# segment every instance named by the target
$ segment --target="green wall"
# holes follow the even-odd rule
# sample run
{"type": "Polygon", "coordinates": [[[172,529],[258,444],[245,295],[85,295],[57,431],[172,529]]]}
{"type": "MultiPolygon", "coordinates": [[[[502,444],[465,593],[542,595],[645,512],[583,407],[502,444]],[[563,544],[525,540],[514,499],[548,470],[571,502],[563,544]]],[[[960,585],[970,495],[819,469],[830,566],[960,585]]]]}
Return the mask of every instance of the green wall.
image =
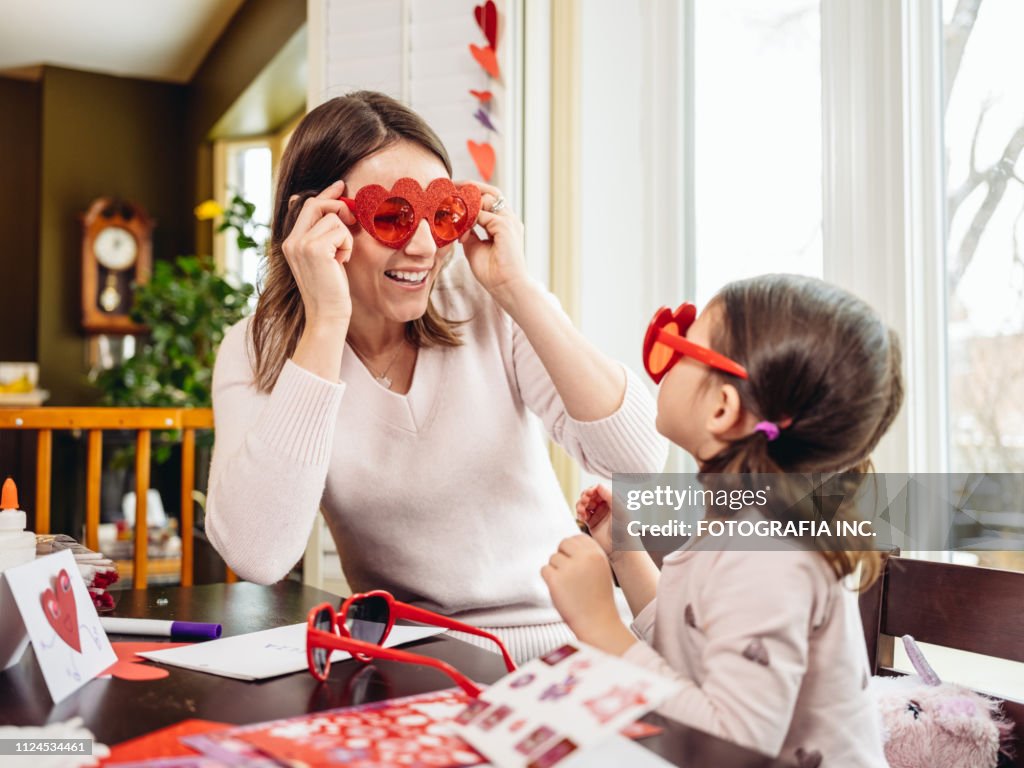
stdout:
{"type": "Polygon", "coordinates": [[[89,365],[87,340],[80,330],[80,215],[97,196],[112,195],[138,202],[155,218],[154,259],[169,259],[179,254],[212,251],[211,226],[197,224],[190,213],[197,202],[212,196],[212,152],[208,136],[215,125],[274,58],[306,25],[306,0],[246,0],[186,86],[44,66],[38,82],[0,78],[0,283],[5,293],[0,305],[0,360],[38,360],[41,385],[51,391],[50,405],[90,405],[96,400],[86,380],[89,365]]]}
{"type": "Polygon", "coordinates": [[[80,329],[81,214],[96,197],[110,195],[140,203],[156,221],[154,259],[167,259],[191,249],[191,201],[181,175],[187,164],[184,124],[186,86],[115,77],[46,66],[41,82],[42,112],[40,194],[38,324],[38,358],[42,385],[51,391],[50,405],[86,405],[95,400],[85,378],[88,372],[87,345],[80,329]]]}
{"type": "Polygon", "coordinates": [[[41,116],[40,111],[40,88],[38,82],[0,78],[0,286],[2,290],[0,305],[0,361],[35,361],[36,355],[38,297],[39,189],[41,116]]]}

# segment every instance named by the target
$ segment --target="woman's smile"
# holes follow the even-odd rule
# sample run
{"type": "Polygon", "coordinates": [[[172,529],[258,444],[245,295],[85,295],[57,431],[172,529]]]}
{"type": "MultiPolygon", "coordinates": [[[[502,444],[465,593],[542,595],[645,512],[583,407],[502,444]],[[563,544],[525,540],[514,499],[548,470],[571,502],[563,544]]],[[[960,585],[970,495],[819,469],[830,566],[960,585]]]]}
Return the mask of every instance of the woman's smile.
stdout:
{"type": "Polygon", "coordinates": [[[432,270],[429,268],[425,269],[387,270],[383,273],[387,279],[396,285],[400,290],[409,291],[417,291],[423,289],[428,283],[428,279],[432,270]]]}

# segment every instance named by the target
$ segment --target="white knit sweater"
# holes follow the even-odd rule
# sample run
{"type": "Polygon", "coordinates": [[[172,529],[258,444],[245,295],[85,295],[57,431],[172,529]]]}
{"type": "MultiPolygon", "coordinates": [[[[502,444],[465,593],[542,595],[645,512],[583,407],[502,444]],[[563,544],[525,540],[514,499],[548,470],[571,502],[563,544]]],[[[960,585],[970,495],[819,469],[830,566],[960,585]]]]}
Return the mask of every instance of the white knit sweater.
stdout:
{"type": "Polygon", "coordinates": [[[269,395],[254,388],[248,320],[231,328],[219,350],[214,377],[215,443],[205,528],[217,550],[241,577],[261,584],[280,580],[301,557],[320,506],[336,542],[346,578],[354,590],[388,589],[398,597],[485,626],[536,624],[559,621],[539,572],[562,538],[577,532],[530,411],[538,415],[549,435],[589,471],[606,477],[615,472],[660,472],[668,446],[656,432],[654,401],[635,375],[629,372],[624,402],[614,414],[594,422],[579,422],[569,416],[548,374],[523,333],[476,282],[461,256],[441,274],[433,300],[444,317],[469,321],[460,327],[462,347],[420,349],[409,394],[398,395],[379,385],[354,354],[344,353],[338,383],[326,381],[288,361],[269,395]]]}

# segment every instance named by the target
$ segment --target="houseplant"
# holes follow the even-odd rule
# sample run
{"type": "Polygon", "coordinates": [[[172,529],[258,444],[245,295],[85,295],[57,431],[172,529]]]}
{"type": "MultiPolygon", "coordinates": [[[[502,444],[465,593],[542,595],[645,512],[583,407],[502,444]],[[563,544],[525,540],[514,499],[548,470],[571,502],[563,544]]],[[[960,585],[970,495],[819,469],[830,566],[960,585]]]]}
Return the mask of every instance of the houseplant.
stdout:
{"type": "MultiPolygon", "coordinates": [[[[133,407],[207,408],[212,406],[212,377],[217,349],[228,328],[248,314],[254,289],[251,284],[238,282],[218,271],[211,256],[178,256],[174,261],[156,261],[150,281],[136,289],[131,317],[148,328],[148,333],[137,338],[136,352],[110,368],[91,372],[90,379],[101,392],[100,403],[109,406],[133,407]]],[[[262,248],[260,235],[266,226],[253,221],[254,205],[235,193],[227,210],[212,200],[195,207],[195,215],[201,220],[221,219],[217,232],[233,230],[238,249],[262,248]]],[[[154,435],[153,458],[159,465],[167,461],[179,437],[174,431],[154,435]]],[[[130,443],[113,453],[111,468],[126,470],[132,465],[134,447],[130,443]]],[[[212,445],[212,434],[200,433],[197,437],[197,448],[212,445]]],[[[201,459],[196,465],[205,469],[206,462],[201,459]]]]}
{"type": "MultiPolygon", "coordinates": [[[[138,338],[136,353],[110,368],[94,372],[90,379],[102,392],[101,403],[109,406],[186,407],[204,408],[212,406],[212,374],[217,348],[228,328],[247,314],[254,289],[250,284],[237,282],[218,272],[211,256],[178,256],[173,262],[157,261],[150,281],[136,289],[132,318],[149,329],[149,333],[138,338]]],[[[196,217],[203,219],[222,218],[217,231],[234,230],[239,250],[263,247],[257,238],[263,226],[252,221],[255,206],[236,194],[226,211],[213,201],[207,201],[196,208],[196,217]]],[[[169,456],[170,442],[162,439],[154,447],[154,458],[160,463],[169,456]]]]}

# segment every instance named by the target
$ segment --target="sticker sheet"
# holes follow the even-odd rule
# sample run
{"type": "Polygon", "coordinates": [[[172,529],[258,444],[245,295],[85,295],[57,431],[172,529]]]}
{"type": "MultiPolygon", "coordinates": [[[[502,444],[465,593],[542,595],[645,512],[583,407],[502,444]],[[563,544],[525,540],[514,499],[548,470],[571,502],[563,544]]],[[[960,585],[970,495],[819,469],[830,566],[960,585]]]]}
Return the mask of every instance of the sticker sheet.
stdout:
{"type": "Polygon", "coordinates": [[[565,759],[602,743],[655,707],[677,690],[677,684],[663,679],[651,672],[582,644],[563,646],[538,659],[528,662],[487,689],[479,699],[471,702],[455,719],[455,730],[496,765],[546,768],[557,765],[565,759]]]}

